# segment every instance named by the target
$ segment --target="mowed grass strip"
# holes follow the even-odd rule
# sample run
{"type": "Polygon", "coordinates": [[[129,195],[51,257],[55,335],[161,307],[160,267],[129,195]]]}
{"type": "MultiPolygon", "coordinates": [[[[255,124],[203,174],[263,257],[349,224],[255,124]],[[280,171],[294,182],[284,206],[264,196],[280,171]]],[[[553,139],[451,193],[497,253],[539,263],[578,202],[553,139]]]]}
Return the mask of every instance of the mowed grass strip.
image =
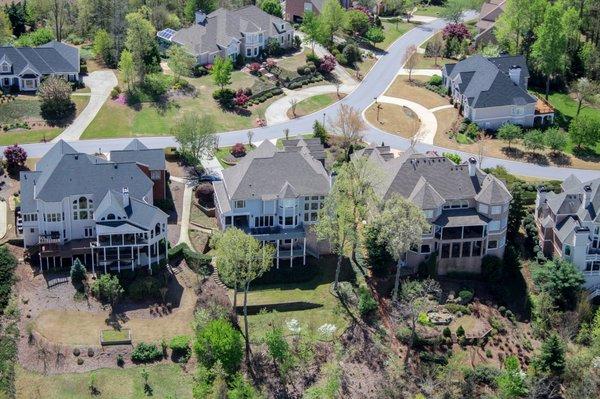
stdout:
{"type": "MultiPolygon", "coordinates": [[[[144,389],[144,384],[141,374],[141,367],[110,369],[100,369],[93,372],[79,373],[71,373],[55,375],[44,375],[26,370],[17,365],[16,370],[16,389],[18,398],[70,399],[93,398],[111,398],[143,399],[148,397],[144,389]],[[92,373],[95,377],[95,384],[100,394],[94,396],[90,395],[89,384],[92,373]]],[[[181,399],[192,399],[193,374],[184,372],[182,368],[176,364],[144,365],[149,374],[149,384],[152,389],[152,396],[156,398],[164,398],[171,397],[181,399]]]]}

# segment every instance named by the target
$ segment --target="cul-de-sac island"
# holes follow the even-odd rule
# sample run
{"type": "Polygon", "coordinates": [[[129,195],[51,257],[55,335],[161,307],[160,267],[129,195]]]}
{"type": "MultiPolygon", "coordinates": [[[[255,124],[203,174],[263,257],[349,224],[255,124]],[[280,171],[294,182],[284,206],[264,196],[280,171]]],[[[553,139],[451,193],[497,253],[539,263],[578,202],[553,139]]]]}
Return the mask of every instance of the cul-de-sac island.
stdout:
{"type": "Polygon", "coordinates": [[[520,399],[600,399],[600,0],[0,0],[0,399],[520,399]]]}

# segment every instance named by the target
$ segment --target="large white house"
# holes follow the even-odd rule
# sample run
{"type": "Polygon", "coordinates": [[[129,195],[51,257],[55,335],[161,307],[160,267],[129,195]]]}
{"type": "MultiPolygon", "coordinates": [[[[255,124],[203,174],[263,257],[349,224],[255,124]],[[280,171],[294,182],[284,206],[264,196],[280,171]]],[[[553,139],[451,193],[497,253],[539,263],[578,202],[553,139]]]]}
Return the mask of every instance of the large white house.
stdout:
{"type": "Polygon", "coordinates": [[[33,262],[39,262],[40,269],[70,265],[77,257],[93,272],[132,270],[138,267],[151,268],[167,258],[167,214],[153,205],[154,182],[149,175],[148,168],[135,162],[111,162],[102,158],[78,152],[63,141],[58,141],[37,164],[35,171],[21,172],[21,213],[23,220],[23,233],[24,245],[33,262]]]}
{"type": "Polygon", "coordinates": [[[535,217],[539,233],[540,247],[547,256],[559,256],[572,262],[583,274],[586,280],[585,285],[596,296],[600,295],[600,178],[586,182],[582,182],[572,174],[561,185],[563,191],[559,194],[546,190],[542,186],[538,191],[536,200],[535,217]]]}
{"type": "Polygon", "coordinates": [[[195,23],[190,26],[177,31],[170,29],[165,29],[157,33],[157,37],[166,45],[174,44],[180,45],[196,58],[198,64],[203,65],[213,63],[216,57],[229,57],[235,60],[240,54],[248,58],[254,58],[258,56],[269,40],[274,40],[283,48],[291,47],[294,42],[294,30],[290,23],[280,18],[270,15],[254,5],[249,5],[236,10],[231,10],[220,8],[207,15],[201,11],[196,12],[195,23]]]}
{"type": "Polygon", "coordinates": [[[42,79],[48,76],[59,76],[70,82],[79,81],[80,65],[79,49],[75,47],[59,42],[54,41],[35,48],[25,47],[0,46],[0,88],[7,90],[12,88],[30,92],[36,91],[42,79]]]}
{"type": "Polygon", "coordinates": [[[544,126],[551,124],[554,118],[554,110],[547,102],[530,94],[527,89],[529,76],[526,60],[523,56],[504,56],[487,58],[480,55],[474,55],[457,63],[447,64],[442,68],[443,85],[449,90],[455,105],[460,111],[462,115],[486,130],[497,130],[502,124],[509,123],[520,125],[525,127],[544,126]]]}
{"type": "Polygon", "coordinates": [[[223,171],[223,180],[214,183],[217,218],[221,228],[236,227],[245,231],[261,241],[274,244],[276,248],[276,266],[282,261],[289,261],[291,266],[295,258],[300,258],[305,264],[307,254],[317,256],[326,252],[328,248],[316,240],[315,234],[311,231],[310,226],[317,222],[318,214],[330,189],[330,179],[323,165],[323,148],[317,140],[291,140],[284,143],[284,149],[277,149],[274,144],[266,140],[257,148],[242,159],[239,164],[223,171]]]}

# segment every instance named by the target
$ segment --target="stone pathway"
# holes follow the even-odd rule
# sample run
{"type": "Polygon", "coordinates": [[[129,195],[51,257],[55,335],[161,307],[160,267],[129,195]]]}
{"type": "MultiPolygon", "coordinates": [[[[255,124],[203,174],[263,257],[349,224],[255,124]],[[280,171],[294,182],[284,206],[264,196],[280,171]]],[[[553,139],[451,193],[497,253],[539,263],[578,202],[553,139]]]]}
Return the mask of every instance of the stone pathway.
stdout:
{"type": "Polygon", "coordinates": [[[111,91],[118,83],[117,79],[113,71],[107,70],[99,70],[91,73],[83,78],[85,85],[90,88],[90,100],[85,108],[63,132],[52,140],[53,144],[59,140],[72,141],[80,140],[79,139],[85,130],[93,120],[104,104],[109,97],[111,91]]]}

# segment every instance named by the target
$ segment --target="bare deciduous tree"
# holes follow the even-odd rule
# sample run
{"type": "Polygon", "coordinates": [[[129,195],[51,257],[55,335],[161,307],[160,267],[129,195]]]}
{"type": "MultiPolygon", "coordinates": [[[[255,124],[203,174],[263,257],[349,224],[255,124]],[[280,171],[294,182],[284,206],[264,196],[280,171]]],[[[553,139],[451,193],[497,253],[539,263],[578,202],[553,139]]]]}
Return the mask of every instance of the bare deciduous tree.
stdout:
{"type": "Polygon", "coordinates": [[[438,34],[439,35],[435,35],[429,44],[428,48],[435,59],[435,66],[438,66],[438,59],[440,56],[442,52],[444,45],[444,43],[442,37],[438,34]]]}
{"type": "Polygon", "coordinates": [[[329,123],[335,134],[342,137],[343,145],[347,150],[353,145],[362,141],[363,135],[366,129],[366,125],[358,111],[354,108],[343,103],[334,119],[329,121],[329,123]]]}
{"type": "Polygon", "coordinates": [[[252,140],[254,135],[253,131],[249,130],[247,133],[248,143],[249,146],[252,146],[252,140]]]}
{"type": "Polygon", "coordinates": [[[409,73],[409,81],[412,81],[412,72],[416,67],[419,61],[420,56],[417,51],[417,47],[414,45],[410,45],[406,50],[404,56],[404,67],[409,73]]]}
{"type": "Polygon", "coordinates": [[[479,132],[477,136],[477,142],[476,140],[478,152],[478,167],[482,167],[483,162],[487,153],[487,147],[489,143],[489,142],[492,138],[488,135],[483,132],[479,132]]]}
{"type": "Polygon", "coordinates": [[[291,98],[289,101],[291,108],[292,113],[295,118],[296,116],[296,107],[298,103],[298,99],[296,98],[291,98]]]}

